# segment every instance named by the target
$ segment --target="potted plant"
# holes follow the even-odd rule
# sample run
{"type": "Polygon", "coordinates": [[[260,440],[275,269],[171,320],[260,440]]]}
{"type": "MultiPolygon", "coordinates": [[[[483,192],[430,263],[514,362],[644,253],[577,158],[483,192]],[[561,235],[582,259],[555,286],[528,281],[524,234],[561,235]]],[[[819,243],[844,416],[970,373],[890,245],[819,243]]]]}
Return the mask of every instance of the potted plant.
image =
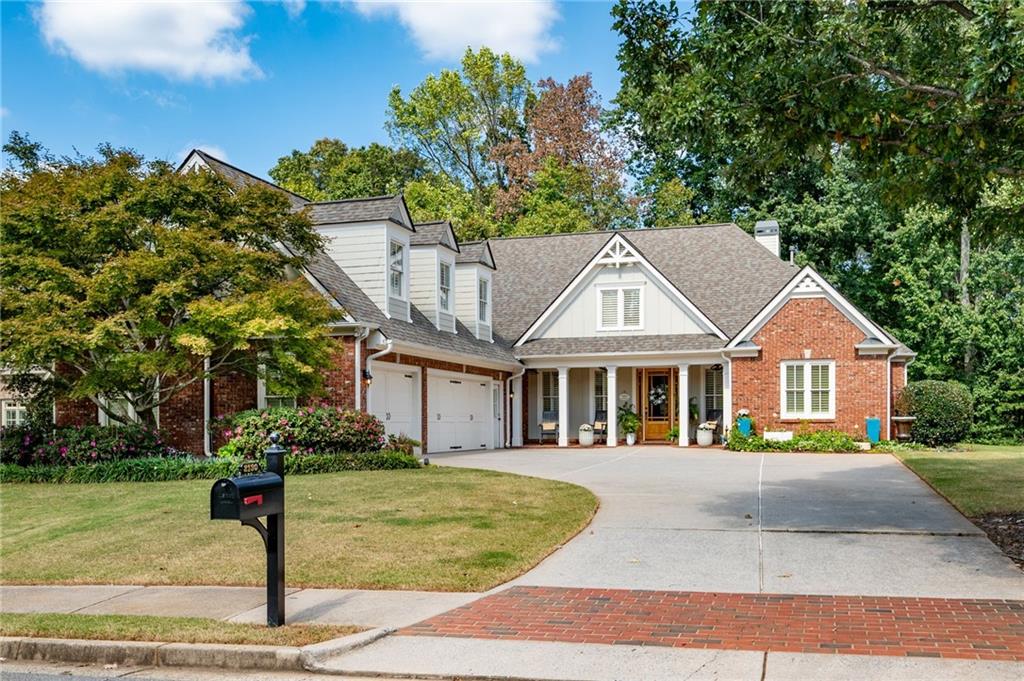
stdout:
{"type": "Polygon", "coordinates": [[[740,409],[737,413],[736,426],[739,434],[745,437],[749,437],[752,433],[753,429],[752,424],[752,420],[749,415],[749,410],[745,409],[740,409]]]}
{"type": "Polygon", "coordinates": [[[636,434],[640,426],[640,421],[639,417],[634,410],[631,403],[626,403],[619,407],[617,417],[618,424],[619,428],[626,438],[627,445],[631,446],[635,444],[636,440],[636,434]]]}
{"type": "Polygon", "coordinates": [[[594,443],[594,431],[593,426],[585,423],[580,426],[578,432],[578,442],[581,447],[591,447],[594,443]]]}
{"type": "Polygon", "coordinates": [[[714,438],[714,434],[717,424],[712,422],[704,422],[697,426],[696,439],[697,445],[703,447],[710,446],[713,442],[714,438]]]}

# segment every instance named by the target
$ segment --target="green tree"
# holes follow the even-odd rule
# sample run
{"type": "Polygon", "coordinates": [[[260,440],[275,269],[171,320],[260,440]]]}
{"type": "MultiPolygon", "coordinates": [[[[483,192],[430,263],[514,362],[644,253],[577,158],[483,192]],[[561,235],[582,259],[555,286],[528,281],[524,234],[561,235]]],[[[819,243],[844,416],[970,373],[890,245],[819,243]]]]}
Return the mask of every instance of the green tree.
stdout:
{"type": "Polygon", "coordinates": [[[395,149],[376,143],[363,147],[350,148],[339,139],[323,138],[315,142],[308,151],[293,150],[288,156],[281,157],[268,173],[282,187],[313,200],[333,200],[398,193],[411,181],[424,177],[427,173],[427,164],[418,154],[408,149],[395,149]]]}
{"type": "Polygon", "coordinates": [[[165,162],[148,163],[132,152],[102,146],[99,158],[64,158],[7,172],[2,176],[0,230],[5,252],[0,267],[0,299],[5,315],[0,330],[0,362],[26,377],[43,376],[46,390],[53,397],[89,398],[117,422],[125,419],[111,402],[127,402],[145,424],[155,424],[155,408],[197,381],[229,371],[262,373],[283,388],[295,391],[316,390],[320,369],[329,363],[330,343],[323,326],[339,314],[299,279],[289,283],[285,273],[301,259],[280,253],[276,244],[287,243],[298,253],[310,253],[322,244],[304,214],[293,214],[283,194],[256,186],[237,190],[212,172],[178,174],[165,162]]]}
{"type": "Polygon", "coordinates": [[[522,64],[507,54],[498,55],[485,47],[476,52],[468,48],[461,62],[461,71],[442,70],[439,75],[430,75],[405,98],[397,85],[390,94],[387,127],[395,144],[414,150],[430,161],[433,170],[477,193],[487,193],[494,184],[502,188],[507,185],[506,171],[501,162],[492,157],[491,150],[498,145],[524,138],[526,130],[524,113],[535,95],[522,64]]]}
{"type": "Polygon", "coordinates": [[[414,222],[426,222],[436,220],[446,220],[450,221],[460,241],[469,241],[498,236],[501,230],[497,221],[488,195],[481,197],[472,193],[459,184],[443,176],[433,176],[429,178],[410,182],[405,188],[404,197],[414,222]]]}

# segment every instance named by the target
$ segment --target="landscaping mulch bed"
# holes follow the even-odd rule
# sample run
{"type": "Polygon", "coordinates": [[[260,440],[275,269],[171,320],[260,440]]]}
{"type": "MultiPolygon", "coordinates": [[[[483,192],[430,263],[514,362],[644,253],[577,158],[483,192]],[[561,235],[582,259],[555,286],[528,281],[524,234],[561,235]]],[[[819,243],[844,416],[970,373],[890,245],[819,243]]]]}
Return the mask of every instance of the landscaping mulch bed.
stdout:
{"type": "Polygon", "coordinates": [[[1024,512],[1015,513],[992,513],[970,519],[986,533],[990,540],[994,543],[1019,566],[1024,570],[1024,512]]]}

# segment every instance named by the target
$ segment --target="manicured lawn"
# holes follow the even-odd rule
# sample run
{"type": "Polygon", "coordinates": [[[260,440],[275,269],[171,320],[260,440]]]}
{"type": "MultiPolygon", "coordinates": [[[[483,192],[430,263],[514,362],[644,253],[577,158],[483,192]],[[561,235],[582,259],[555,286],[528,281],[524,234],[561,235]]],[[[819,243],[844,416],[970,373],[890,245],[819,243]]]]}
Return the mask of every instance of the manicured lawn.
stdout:
{"type": "MultiPolygon", "coordinates": [[[[431,467],[419,470],[355,472],[288,477],[286,502],[287,586],[481,591],[521,574],[588,524],[598,502],[588,490],[570,484],[488,471],[431,467]]],[[[256,532],[233,521],[209,521],[209,481],[64,485],[29,484],[0,486],[0,580],[6,583],[42,584],[49,583],[261,585],[265,577],[264,549],[256,532]]]]}
{"type": "Polygon", "coordinates": [[[971,445],[969,451],[922,451],[900,452],[896,454],[904,463],[943,494],[967,516],[974,517],[995,513],[1015,513],[1024,512],[1024,446],[971,445]]]}
{"type": "Polygon", "coordinates": [[[50,614],[24,614],[0,613],[0,635],[42,638],[148,641],[186,643],[250,644],[292,646],[303,646],[344,636],[360,631],[358,627],[319,625],[290,625],[271,629],[258,625],[233,623],[201,618],[109,615],[50,614]]]}

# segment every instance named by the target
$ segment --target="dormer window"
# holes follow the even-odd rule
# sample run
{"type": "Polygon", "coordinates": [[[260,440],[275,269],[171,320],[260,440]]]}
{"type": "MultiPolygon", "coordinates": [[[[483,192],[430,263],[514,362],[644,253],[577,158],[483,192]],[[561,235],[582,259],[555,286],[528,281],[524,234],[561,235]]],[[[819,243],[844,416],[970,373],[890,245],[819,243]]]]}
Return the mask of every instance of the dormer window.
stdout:
{"type": "Polygon", "coordinates": [[[481,278],[478,284],[478,292],[479,296],[478,303],[478,320],[485,323],[489,321],[489,308],[490,304],[489,293],[489,280],[481,278]]]}
{"type": "Polygon", "coordinates": [[[450,313],[452,311],[451,300],[452,268],[449,263],[441,262],[439,268],[439,299],[440,309],[444,312],[450,313]]]}
{"type": "Polygon", "coordinates": [[[404,298],[405,260],[405,246],[401,242],[392,240],[390,243],[390,263],[389,292],[391,297],[400,298],[404,298]]]}
{"type": "Polygon", "coordinates": [[[621,287],[603,287],[598,289],[598,330],[637,330],[642,328],[642,287],[636,286],[625,286],[621,287]]]}

